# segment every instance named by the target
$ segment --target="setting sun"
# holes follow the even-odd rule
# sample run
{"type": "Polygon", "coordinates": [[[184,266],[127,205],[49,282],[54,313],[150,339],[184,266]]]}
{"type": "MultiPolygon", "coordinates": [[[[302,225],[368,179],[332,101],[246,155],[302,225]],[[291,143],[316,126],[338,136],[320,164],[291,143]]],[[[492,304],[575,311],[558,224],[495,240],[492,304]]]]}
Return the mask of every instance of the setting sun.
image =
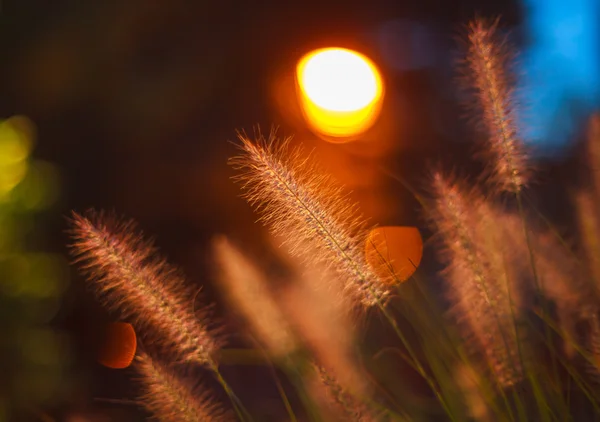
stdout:
{"type": "Polygon", "coordinates": [[[301,59],[297,67],[297,80],[301,105],[306,119],[313,129],[321,134],[333,137],[339,142],[363,132],[372,126],[379,114],[383,97],[383,83],[378,70],[371,60],[361,54],[351,50],[340,48],[327,48],[310,52],[301,59]]]}

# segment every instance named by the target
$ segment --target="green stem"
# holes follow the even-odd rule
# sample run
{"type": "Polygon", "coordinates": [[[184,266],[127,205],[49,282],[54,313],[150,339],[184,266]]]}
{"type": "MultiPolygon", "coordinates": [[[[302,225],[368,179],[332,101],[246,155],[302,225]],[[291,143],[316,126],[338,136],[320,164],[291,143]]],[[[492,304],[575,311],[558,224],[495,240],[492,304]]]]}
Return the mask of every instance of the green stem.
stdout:
{"type": "Polygon", "coordinates": [[[239,399],[235,394],[220,372],[217,365],[213,361],[208,364],[210,368],[216,376],[217,379],[227,394],[238,417],[242,422],[246,421],[250,422],[254,421],[251,416],[244,407],[239,399]]]}
{"type": "MultiPolygon", "coordinates": [[[[518,191],[515,195],[516,197],[519,211],[522,221],[526,243],[529,254],[529,258],[537,296],[541,302],[543,311],[547,316],[548,312],[547,305],[543,295],[543,286],[540,287],[534,253],[530,236],[529,235],[527,220],[521,195],[518,191]]],[[[556,360],[553,355],[551,359],[552,372],[555,379],[558,379],[558,369],[556,364],[556,360]]],[[[550,329],[547,324],[544,324],[544,328],[547,342],[551,345],[551,334],[550,329]]],[[[529,377],[532,383],[534,382],[533,377],[529,377]]],[[[535,387],[533,384],[532,386],[535,391],[535,387]]]]}
{"type": "Polygon", "coordinates": [[[418,372],[427,382],[448,415],[452,421],[457,421],[445,399],[440,392],[438,387],[424,369],[413,350],[399,328],[395,320],[378,298],[377,300],[377,305],[392,327],[395,332],[406,348],[410,356],[413,361],[418,372]]]}

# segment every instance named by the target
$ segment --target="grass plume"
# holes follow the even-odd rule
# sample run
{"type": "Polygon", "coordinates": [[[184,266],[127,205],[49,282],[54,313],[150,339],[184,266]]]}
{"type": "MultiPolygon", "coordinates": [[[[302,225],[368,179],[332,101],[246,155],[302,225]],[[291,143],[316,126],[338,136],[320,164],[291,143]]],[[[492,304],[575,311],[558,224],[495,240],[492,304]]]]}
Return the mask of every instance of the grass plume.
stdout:
{"type": "Polygon", "coordinates": [[[481,385],[482,381],[482,377],[478,374],[473,366],[461,362],[456,367],[454,373],[456,383],[464,398],[464,402],[467,408],[467,412],[469,416],[478,421],[485,422],[493,420],[493,414],[488,402],[488,400],[481,385]]]}
{"type": "Polygon", "coordinates": [[[445,273],[448,284],[448,292],[454,307],[453,312],[461,323],[466,340],[472,336],[480,346],[495,377],[501,386],[510,386],[522,379],[522,368],[518,353],[513,311],[509,295],[509,286],[507,276],[503,269],[502,251],[495,250],[495,244],[499,239],[489,238],[493,231],[489,225],[492,216],[481,194],[476,191],[469,191],[457,182],[449,181],[440,173],[436,173],[433,178],[433,194],[434,200],[430,217],[436,226],[443,243],[442,249],[447,265],[445,273]]]}
{"type": "Polygon", "coordinates": [[[530,178],[524,146],[518,138],[517,129],[516,101],[514,94],[514,84],[510,72],[510,64],[511,54],[505,43],[498,37],[498,20],[490,23],[478,18],[469,25],[469,46],[467,56],[469,72],[468,82],[474,89],[478,108],[473,108],[481,115],[478,119],[484,127],[488,139],[485,150],[491,164],[490,179],[501,191],[520,192],[530,178]]]}
{"type": "Polygon", "coordinates": [[[254,142],[244,135],[240,136],[242,154],[231,160],[231,164],[242,172],[239,178],[243,183],[244,196],[262,214],[262,219],[276,235],[284,236],[292,246],[292,252],[316,262],[324,262],[334,267],[345,281],[345,293],[367,307],[383,303],[390,292],[368,265],[362,250],[365,234],[360,217],[355,207],[333,182],[330,177],[317,170],[301,150],[289,150],[287,140],[280,144],[272,132],[268,139],[259,134],[254,142]]]}
{"type": "Polygon", "coordinates": [[[584,177],[590,186],[582,188],[575,192],[574,197],[576,208],[577,219],[579,226],[579,233],[581,240],[591,279],[595,287],[597,295],[600,295],[600,194],[600,113],[596,113],[591,117],[585,141],[585,148],[587,163],[587,171],[584,177]]]}
{"type": "Polygon", "coordinates": [[[154,416],[162,422],[225,422],[234,420],[232,413],[224,409],[212,396],[210,391],[204,390],[177,375],[173,369],[168,368],[143,352],[137,359],[136,368],[141,376],[140,380],[144,391],[140,401],[154,416]]]}
{"type": "Polygon", "coordinates": [[[324,398],[327,405],[331,407],[335,414],[340,416],[340,420],[352,422],[375,422],[381,420],[368,405],[367,405],[341,385],[331,372],[331,371],[320,365],[314,365],[315,371],[324,394],[324,398]]]}
{"type": "Polygon", "coordinates": [[[74,212],[70,222],[72,241],[70,248],[75,262],[90,281],[96,294],[109,309],[119,310],[124,317],[131,320],[141,333],[149,333],[174,359],[213,365],[213,355],[221,346],[219,331],[211,325],[208,308],[198,311],[193,310],[194,293],[187,287],[181,274],[161,257],[151,242],[144,239],[132,221],[120,220],[113,215],[91,212],[85,217],[74,212]]]}
{"type": "MultiPolygon", "coordinates": [[[[277,387],[291,421],[298,421],[295,406],[305,406],[297,414],[312,421],[321,421],[315,402],[325,417],[337,416],[344,421],[414,420],[545,421],[579,420],[571,410],[581,404],[600,412],[597,390],[587,384],[600,383],[600,316],[598,300],[600,289],[600,207],[600,178],[592,172],[589,185],[575,199],[580,226],[581,248],[572,248],[532,218],[524,191],[533,176],[524,145],[518,137],[513,75],[510,70],[510,51],[498,36],[498,23],[477,19],[469,26],[469,84],[474,91],[481,124],[486,133],[487,186],[470,187],[466,181],[437,172],[431,177],[430,201],[419,197],[440,244],[444,298],[427,296],[436,288],[411,270],[405,278],[380,275],[364,254],[370,237],[356,206],[336,183],[313,164],[311,155],[272,134],[268,136],[239,134],[240,154],[230,160],[245,196],[285,251],[286,285],[275,289],[271,273],[262,268],[223,235],[212,240],[217,280],[235,311],[245,317],[260,346],[270,352],[277,387]],[[366,324],[357,324],[357,314],[366,317],[369,307],[379,310],[366,324]],[[398,371],[378,367],[383,360],[396,359],[398,371]],[[394,277],[397,283],[397,300],[391,301],[394,277]],[[288,388],[295,388],[297,395],[288,400],[288,388]],[[279,375],[287,377],[288,383],[279,383],[279,375]],[[370,344],[376,337],[382,344],[370,344]]],[[[73,257],[107,308],[118,310],[162,346],[162,352],[178,361],[208,365],[226,391],[240,420],[253,420],[223,378],[213,357],[223,344],[206,306],[198,312],[193,311],[194,296],[178,271],[166,263],[132,223],[98,212],[86,216],[72,215],[73,257]]],[[[175,371],[142,353],[138,366],[146,387],[143,404],[160,419],[169,421],[226,420],[232,417],[206,393],[177,375],[175,371]]],[[[600,117],[595,116],[590,127],[588,153],[592,171],[600,168],[600,117]]],[[[234,363],[265,363],[261,353],[245,350],[223,350],[222,357],[251,357],[234,363]]],[[[381,244],[371,243],[389,273],[396,276],[386,251],[392,237],[384,237],[381,244]]],[[[264,412],[258,404],[251,411],[264,412]]]]}
{"type": "Polygon", "coordinates": [[[274,298],[265,275],[255,264],[224,236],[218,236],[213,241],[213,245],[215,261],[218,268],[218,285],[224,292],[229,302],[236,311],[243,315],[258,339],[273,356],[280,358],[294,351],[298,346],[294,333],[274,298]]]}
{"type": "Polygon", "coordinates": [[[600,200],[600,112],[597,112],[591,116],[587,132],[586,149],[588,160],[588,165],[591,175],[592,183],[596,202],[600,200]]]}

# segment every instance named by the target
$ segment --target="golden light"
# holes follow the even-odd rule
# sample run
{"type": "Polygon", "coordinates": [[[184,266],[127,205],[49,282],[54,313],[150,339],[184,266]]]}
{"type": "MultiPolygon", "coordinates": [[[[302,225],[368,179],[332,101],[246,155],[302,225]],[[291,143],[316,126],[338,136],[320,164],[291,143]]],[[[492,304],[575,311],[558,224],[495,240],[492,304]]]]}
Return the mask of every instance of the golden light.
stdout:
{"type": "Polygon", "coordinates": [[[314,131],[330,137],[333,142],[345,142],[369,129],[375,122],[380,112],[384,94],[383,81],[377,68],[372,61],[360,53],[345,48],[326,48],[310,52],[298,62],[296,76],[299,100],[305,118],[314,131]]]}
{"type": "Polygon", "coordinates": [[[418,229],[413,227],[386,226],[388,227],[377,227],[370,232],[365,244],[366,259],[371,266],[380,277],[390,283],[399,282],[403,282],[412,276],[420,264],[423,252],[423,245],[422,238],[418,229]]]}

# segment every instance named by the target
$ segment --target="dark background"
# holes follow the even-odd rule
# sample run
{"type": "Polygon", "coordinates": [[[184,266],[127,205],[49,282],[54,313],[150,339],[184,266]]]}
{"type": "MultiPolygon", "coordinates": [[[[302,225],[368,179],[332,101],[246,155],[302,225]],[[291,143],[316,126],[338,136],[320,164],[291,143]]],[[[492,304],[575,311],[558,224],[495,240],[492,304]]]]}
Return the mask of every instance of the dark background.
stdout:
{"type": "MultiPolygon", "coordinates": [[[[233,173],[226,160],[235,153],[236,129],[251,131],[258,123],[265,132],[275,123],[283,135],[296,134],[299,139],[311,137],[306,128],[287,116],[275,99],[274,85],[302,54],[314,47],[333,45],[356,47],[379,63],[387,83],[387,121],[392,122],[398,147],[385,158],[385,164],[417,184],[427,173],[427,164],[442,162],[477,172],[464,148],[472,136],[464,126],[464,110],[458,106],[455,68],[467,22],[475,16],[502,17],[502,27],[511,30],[515,44],[519,45],[520,10],[516,2],[483,0],[317,1],[271,2],[152,0],[88,1],[4,0],[1,11],[0,116],[25,114],[36,124],[38,132],[34,156],[55,163],[61,172],[62,198],[45,221],[48,238],[47,249],[66,253],[65,217],[71,210],[106,209],[136,219],[144,230],[156,238],[161,250],[212,298],[207,269],[207,241],[216,233],[225,233],[257,249],[262,230],[250,208],[239,197],[239,187],[229,180],[233,173]]],[[[48,412],[63,421],[71,411],[111,414],[110,420],[131,420],[142,412],[126,401],[135,398],[136,388],[129,381],[133,372],[108,370],[93,360],[100,326],[119,317],[105,313],[83,286],[84,282],[74,273],[54,325],[70,333],[72,349],[70,372],[65,378],[77,393],[50,406],[48,412]],[[102,401],[97,398],[125,399],[123,403],[102,401]]],[[[420,225],[416,201],[399,184],[380,176],[381,190],[393,198],[392,212],[366,212],[378,224],[420,225]]],[[[262,386],[261,373],[231,372],[238,385],[262,386]]],[[[568,173],[563,162],[545,163],[557,174],[568,173]]]]}

